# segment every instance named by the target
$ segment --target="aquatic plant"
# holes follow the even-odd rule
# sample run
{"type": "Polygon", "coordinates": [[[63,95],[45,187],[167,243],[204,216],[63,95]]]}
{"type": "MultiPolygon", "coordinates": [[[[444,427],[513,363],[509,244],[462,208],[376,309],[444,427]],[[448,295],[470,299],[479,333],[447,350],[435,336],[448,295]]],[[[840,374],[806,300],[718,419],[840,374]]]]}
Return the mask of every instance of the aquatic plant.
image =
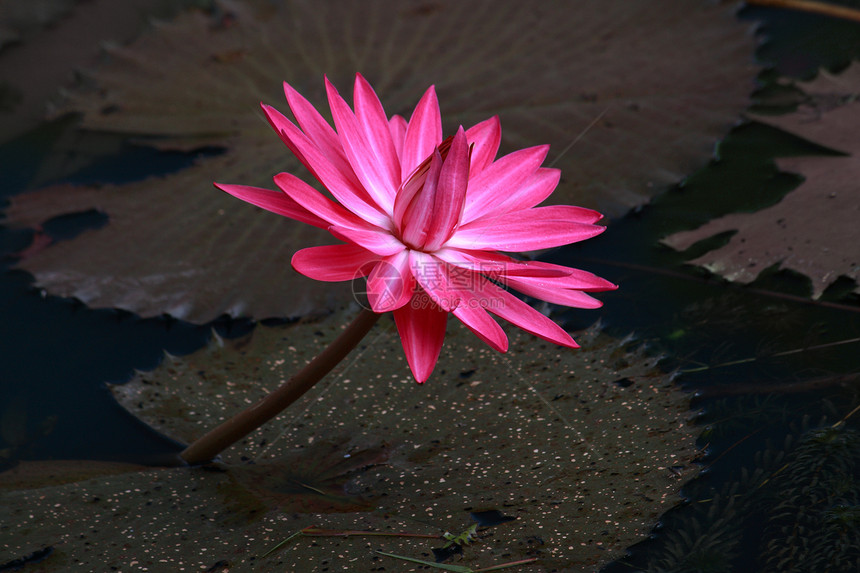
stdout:
{"type": "Polygon", "coordinates": [[[335,128],[289,84],[284,84],[285,94],[298,126],[269,105],[261,105],[270,125],[330,195],[321,193],[291,173],[280,173],[273,178],[280,191],[235,184],[215,184],[221,189],[261,208],[329,231],[341,243],[302,249],[291,258],[294,269],[315,280],[339,282],[366,277],[368,307],[319,358],[258,404],[226,422],[190,446],[181,456],[189,463],[204,462],[281,411],[331,370],[367,333],[381,313],[392,311],[411,372],[419,383],[428,380],[442,348],[449,313],[454,315],[484,342],[501,353],[508,349],[508,338],[491,313],[549,342],[573,348],[578,346],[563,328],[500,286],[511,287],[524,294],[548,302],[583,308],[597,308],[602,304],[587,293],[615,289],[615,285],[588,272],[545,262],[517,260],[498,251],[521,252],[560,246],[593,237],[606,228],[595,224],[603,215],[577,206],[535,206],[547,199],[559,183],[560,170],[541,167],[549,148],[545,145],[519,150],[496,159],[501,137],[500,119],[493,117],[443,139],[441,115],[434,87],[427,88],[408,121],[399,115],[388,117],[371,85],[358,73],[355,79],[353,111],[326,77],[326,90],[335,128]]]}
{"type": "MultiPolygon", "coordinates": [[[[850,571],[860,569],[860,489],[857,478],[860,473],[860,434],[843,423],[850,414],[834,424],[828,424],[826,416],[813,422],[810,416],[794,417],[772,397],[754,397],[735,400],[717,400],[712,403],[709,415],[718,420],[717,431],[705,434],[712,437],[723,435],[751,412],[790,429],[781,440],[765,439],[764,444],[753,456],[753,464],[733,469],[719,488],[714,487],[707,474],[688,485],[689,503],[669,515],[666,533],[657,535],[658,544],[642,570],[654,573],[706,572],[710,573],[735,571],[740,565],[762,571],[850,571]],[[757,555],[756,562],[739,563],[740,555],[757,555]]],[[[712,462],[714,468],[729,462],[719,460],[751,435],[747,434],[712,462]]],[[[821,403],[821,410],[833,411],[833,404],[821,403]]]]}
{"type": "Polygon", "coordinates": [[[583,308],[596,308],[602,304],[585,292],[614,289],[615,285],[590,273],[547,263],[516,260],[497,251],[528,251],[574,243],[597,235],[606,228],[594,224],[603,217],[593,210],[569,206],[536,206],[552,194],[560,179],[560,170],[540,167],[550,146],[535,146],[495,159],[501,138],[500,122],[496,116],[443,140],[441,114],[433,86],[425,92],[408,122],[397,114],[388,119],[371,85],[360,75],[355,76],[355,114],[327,79],[326,87],[336,132],[297,90],[284,83],[286,97],[301,129],[268,105],[262,105],[267,118],[287,146],[333,196],[334,201],[289,172],[274,177],[279,192],[239,185],[217,185],[225,191],[270,211],[328,230],[341,244],[302,249],[293,256],[292,265],[299,272],[315,280],[339,282],[367,276],[367,299],[374,313],[393,312],[411,370],[419,383],[429,379],[441,347],[449,312],[498,352],[507,350],[507,338],[488,311],[548,341],[575,348],[574,340],[559,326],[500,287],[496,281],[541,300],[583,308]]]}
{"type": "Polygon", "coordinates": [[[839,425],[807,431],[787,462],[773,478],[771,486],[771,504],[767,512],[767,525],[762,533],[761,543],[764,571],[847,571],[860,569],[860,531],[857,526],[860,515],[860,488],[857,478],[860,468],[860,432],[839,425]]]}

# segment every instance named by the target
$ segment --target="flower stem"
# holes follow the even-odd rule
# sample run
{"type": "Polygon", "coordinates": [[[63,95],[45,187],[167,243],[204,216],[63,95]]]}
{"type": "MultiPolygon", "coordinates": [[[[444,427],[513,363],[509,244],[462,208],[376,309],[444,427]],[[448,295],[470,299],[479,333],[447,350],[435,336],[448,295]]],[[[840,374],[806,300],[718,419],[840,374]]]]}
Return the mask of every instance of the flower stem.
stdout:
{"type": "Polygon", "coordinates": [[[746,0],[746,4],[772,7],[803,11],[820,14],[832,17],[856,21],[860,23],[860,10],[855,9],[848,7],[828,4],[821,2],[806,0],[746,0]]]}
{"type": "Polygon", "coordinates": [[[331,344],[300,371],[275,390],[255,404],[226,421],[196,440],[180,453],[180,457],[190,466],[210,461],[221,452],[253,431],[277,415],[308,391],[337,365],[367,334],[381,315],[365,309],[361,312],[331,344]]]}

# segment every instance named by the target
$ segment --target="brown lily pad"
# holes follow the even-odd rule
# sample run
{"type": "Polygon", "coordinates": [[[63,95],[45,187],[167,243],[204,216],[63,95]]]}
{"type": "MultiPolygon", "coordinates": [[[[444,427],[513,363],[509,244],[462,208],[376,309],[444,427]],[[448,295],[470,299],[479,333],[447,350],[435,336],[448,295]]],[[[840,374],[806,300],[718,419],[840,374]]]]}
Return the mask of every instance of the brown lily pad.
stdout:
{"type": "Polygon", "coordinates": [[[860,242],[858,238],[858,222],[860,215],[857,187],[860,174],[860,65],[856,63],[839,75],[832,75],[822,71],[817,80],[799,85],[809,97],[794,113],[776,117],[753,116],[754,119],[848,155],[844,156],[796,157],[777,159],[780,170],[802,174],[806,181],[775,205],[757,212],[732,214],[716,219],[697,229],[672,235],[663,242],[680,251],[701,240],[728,231],[737,231],[726,245],[691,261],[730,280],[744,283],[751,282],[764,270],[775,265],[801,273],[812,281],[812,298],[818,298],[839,276],[855,280],[855,292],[860,294],[860,242]]]}
{"type": "MultiPolygon", "coordinates": [[[[470,522],[469,513],[496,509],[517,519],[494,527],[491,534],[465,550],[457,562],[475,568],[536,556],[540,560],[522,571],[595,570],[647,535],[661,513],[677,502],[682,479],[693,474],[694,428],[687,424],[689,401],[655,365],[657,359],[593,331],[577,335],[587,350],[563,349],[512,330],[509,354],[496,354],[453,320],[435,375],[423,386],[412,382],[393,323],[383,318],[354,353],[291,408],[223,454],[223,462],[200,468],[153,469],[56,485],[34,484],[19,490],[0,490],[0,536],[5,555],[21,557],[50,546],[54,552],[32,570],[57,571],[76,563],[78,568],[139,565],[154,570],[163,566],[201,570],[222,562],[239,570],[261,567],[300,570],[369,570],[377,550],[420,558],[443,543],[399,537],[329,537],[299,540],[263,561],[258,556],[297,530],[313,525],[326,529],[435,534],[464,531],[470,522]]],[[[127,408],[150,424],[181,439],[192,439],[276,386],[332,340],[352,311],[344,311],[318,322],[257,329],[247,338],[218,342],[188,357],[174,358],[112,391],[127,408]]]]}
{"type": "Polygon", "coordinates": [[[144,470],[146,466],[120,462],[107,462],[87,460],[53,460],[51,461],[21,461],[13,468],[0,473],[0,490],[9,490],[32,489],[82,481],[98,477],[103,477],[144,470]]]}
{"type": "Polygon", "coordinates": [[[36,127],[62,99],[59,91],[71,83],[77,71],[95,66],[99,63],[103,43],[112,42],[123,44],[130,41],[147,27],[147,19],[155,15],[162,17],[190,4],[195,0],[126,0],[122,3],[109,0],[90,0],[85,2],[70,0],[0,0],[0,109],[0,141],[5,141],[36,127]]]}
{"type": "Polygon", "coordinates": [[[71,10],[75,0],[0,0],[0,51],[9,45],[20,41],[23,37],[34,30],[51,24],[71,10]]]}
{"type": "Polygon", "coordinates": [[[622,0],[568,4],[522,1],[397,3],[378,0],[365,2],[223,3],[214,16],[194,11],[162,25],[127,48],[111,49],[111,62],[90,74],[95,90],[72,93],[66,110],[84,112],[84,128],[122,133],[159,148],[189,150],[205,146],[223,147],[226,154],[175,176],[126,187],[79,191],[89,199],[72,199],[78,191],[50,189],[17,197],[7,213],[10,225],[23,225],[22,212],[29,214],[29,224],[73,211],[102,207],[110,218],[109,226],[30,256],[21,263],[48,292],[79,298],[93,307],[122,307],[146,316],[168,312],[192,321],[207,321],[225,312],[256,317],[301,315],[311,308],[324,311],[333,287],[298,277],[285,262],[297,248],[332,240],[320,230],[298,231],[293,224],[222,196],[210,187],[213,180],[271,187],[272,174],[299,169],[297,163],[264,123],[257,104],[260,100],[285,108],[280,82],[287,80],[319,107],[325,108],[322,74],[326,73],[348,95],[354,74],[359,70],[373,83],[389,113],[409,113],[429,83],[437,86],[447,131],[499,114],[503,129],[502,151],[551,142],[550,162],[564,171],[563,181],[551,201],[594,207],[612,216],[644,203],[659,190],[696,168],[710,156],[714,143],[747,104],[753,76],[751,36],[727,8],[714,3],[665,0],[639,5],[622,0]],[[135,214],[155,209],[161,216],[141,218],[135,214]]]}
{"type": "MultiPolygon", "coordinates": [[[[591,331],[578,337],[588,350],[572,352],[511,330],[511,352],[497,355],[453,320],[436,374],[424,385],[416,385],[409,374],[393,323],[383,318],[356,352],[296,404],[222,455],[228,479],[217,487],[231,499],[246,499],[252,510],[235,505],[220,519],[244,519],[274,510],[317,516],[296,522],[330,527],[322,513],[338,512],[337,527],[346,527],[345,512],[360,520],[347,528],[361,528],[361,504],[377,518],[391,516],[414,532],[427,533],[426,524],[453,531],[467,511],[500,508],[519,519],[495,536],[491,545],[463,558],[472,567],[501,561],[501,552],[528,557],[529,545],[518,543],[535,534],[544,540],[540,570],[576,566],[598,567],[649,532],[659,514],[676,502],[682,475],[691,475],[694,450],[694,429],[687,425],[688,401],[654,365],[656,360],[591,331]],[[339,457],[346,466],[331,463],[339,457]]],[[[271,390],[333,339],[350,314],[347,310],[321,322],[274,328],[260,327],[248,338],[218,343],[185,358],[173,358],[152,373],[140,373],[129,384],[113,387],[114,394],[130,411],[158,429],[182,440],[191,440],[271,390]]],[[[294,566],[316,567],[303,546],[288,556],[294,566]]],[[[354,559],[367,545],[358,539],[348,553],[354,559]]],[[[314,559],[328,554],[324,548],[313,548],[314,559]]]]}
{"type": "Polygon", "coordinates": [[[221,315],[268,317],[318,314],[352,298],[347,283],[319,283],[296,273],[289,264],[294,250],[283,244],[309,246],[335,242],[320,230],[249,206],[213,188],[203,201],[187,211],[164,207],[183,189],[191,189],[203,170],[229,170],[230,157],[218,157],[208,161],[209,168],[193,167],[168,178],[139,182],[120,187],[80,188],[62,185],[17,197],[6,215],[27,227],[39,229],[47,210],[58,216],[57,206],[62,204],[67,213],[85,212],[94,208],[110,216],[108,227],[86,231],[73,240],[41,245],[22,253],[21,265],[37,276],[37,283],[53,293],[73,296],[95,306],[110,306],[132,310],[146,315],[167,314],[204,323],[221,315]],[[127,256],[118,256],[118,244],[106,245],[114,229],[125,229],[125,236],[117,240],[128,249],[127,256]],[[148,199],[128,210],[128,195],[148,199]],[[158,232],[153,226],[155,221],[165,232],[158,232]]]}
{"type": "Polygon", "coordinates": [[[313,513],[352,512],[372,509],[373,499],[351,485],[351,478],[367,468],[384,463],[388,458],[388,448],[385,443],[370,444],[361,446],[347,436],[341,436],[335,439],[320,439],[308,446],[285,453],[276,460],[232,469],[230,473],[238,490],[246,491],[270,506],[285,512],[313,513]]]}

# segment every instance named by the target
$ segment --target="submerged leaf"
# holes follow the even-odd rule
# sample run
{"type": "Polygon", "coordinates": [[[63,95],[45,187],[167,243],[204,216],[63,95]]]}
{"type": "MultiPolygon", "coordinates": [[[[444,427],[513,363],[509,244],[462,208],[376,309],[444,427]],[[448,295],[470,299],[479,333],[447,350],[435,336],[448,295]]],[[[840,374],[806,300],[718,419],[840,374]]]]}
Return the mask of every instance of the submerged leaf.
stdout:
{"type": "Polygon", "coordinates": [[[710,154],[715,138],[723,133],[746,104],[752,76],[751,38],[728,10],[714,3],[665,0],[640,5],[622,0],[568,4],[522,1],[403,3],[362,2],[225,3],[212,18],[196,11],[165,24],[130,47],[112,49],[112,62],[92,74],[97,90],[72,94],[68,109],[84,112],[84,128],[124,133],[163,149],[225,148],[225,155],[175,176],[120,188],[36,192],[17,197],[7,216],[12,225],[42,221],[71,210],[103,209],[112,221],[106,228],[51,247],[24,260],[20,265],[36,276],[37,285],[57,294],[77,297],[92,306],[119,306],[146,316],[166,312],[195,321],[207,321],[223,313],[257,316],[295,316],[328,308],[332,287],[302,279],[284,263],[296,249],[326,239],[324,231],[306,230],[225,197],[211,188],[211,180],[269,186],[274,173],[300,169],[265,123],[255,103],[261,100],[286,109],[280,83],[285,79],[319,107],[324,107],[323,74],[344,87],[361,71],[376,87],[389,113],[407,113],[430,83],[437,86],[447,133],[499,114],[503,130],[502,151],[551,142],[550,162],[565,174],[552,202],[580,204],[615,216],[646,202],[655,193],[701,164],[710,154]],[[88,199],[63,198],[80,192],[88,199]]]}
{"type": "Polygon", "coordinates": [[[856,63],[837,77],[822,71],[816,81],[800,84],[808,99],[794,113],[776,117],[753,116],[756,120],[776,127],[848,155],[784,158],[776,160],[780,170],[804,174],[805,181],[776,205],[754,213],[731,214],[712,221],[695,230],[674,234],[663,241],[677,250],[684,250],[701,240],[729,231],[737,231],[726,245],[691,261],[733,281],[751,282],[764,270],[775,265],[798,272],[811,278],[813,299],[820,297],[826,288],[841,276],[855,281],[854,292],[860,293],[860,243],[857,239],[857,226],[860,219],[857,185],[860,174],[860,65],[856,63]]]}

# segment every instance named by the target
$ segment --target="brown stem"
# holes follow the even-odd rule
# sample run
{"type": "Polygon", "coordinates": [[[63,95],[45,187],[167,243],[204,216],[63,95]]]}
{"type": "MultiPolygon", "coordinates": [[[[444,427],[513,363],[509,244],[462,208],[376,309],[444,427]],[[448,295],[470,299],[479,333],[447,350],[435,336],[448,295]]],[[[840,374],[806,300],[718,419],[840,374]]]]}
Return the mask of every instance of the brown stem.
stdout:
{"type": "Polygon", "coordinates": [[[299,372],[257,403],[224,422],[188,446],[179,456],[189,465],[204,463],[211,460],[226,448],[238,441],[274,417],[294,402],[310,389],[335,367],[367,334],[381,315],[365,309],[348,325],[344,332],[299,372]]]}
{"type": "Polygon", "coordinates": [[[860,22],[860,10],[847,7],[806,0],[746,0],[746,4],[751,5],[763,6],[796,10],[820,14],[832,17],[860,22]]]}

